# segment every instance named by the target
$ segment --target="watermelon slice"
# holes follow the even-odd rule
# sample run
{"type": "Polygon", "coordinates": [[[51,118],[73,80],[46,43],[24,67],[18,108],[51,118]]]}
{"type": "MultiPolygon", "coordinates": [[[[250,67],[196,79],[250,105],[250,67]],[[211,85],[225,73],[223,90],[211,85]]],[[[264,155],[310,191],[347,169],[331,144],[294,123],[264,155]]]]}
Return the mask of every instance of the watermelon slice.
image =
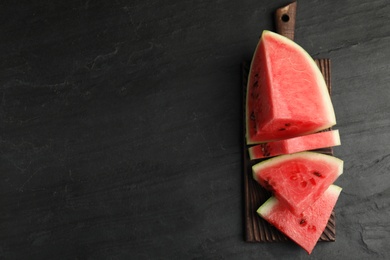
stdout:
{"type": "Polygon", "coordinates": [[[319,198],[330,185],[342,174],[343,168],[343,161],[333,156],[312,152],[301,152],[287,155],[280,155],[256,164],[252,167],[254,179],[264,187],[269,190],[273,191],[274,195],[281,201],[285,203],[293,213],[298,215],[301,213],[319,198]]]}
{"type": "Polygon", "coordinates": [[[307,209],[299,215],[294,214],[282,203],[275,197],[269,198],[256,212],[267,221],[278,229],[287,236],[294,241],[310,254],[315,246],[326,226],[332,211],[337,201],[342,189],[335,185],[330,185],[329,187],[320,198],[307,209]]]}
{"type": "Polygon", "coordinates": [[[253,146],[249,148],[249,154],[251,160],[269,157],[285,154],[289,154],[299,152],[311,150],[328,147],[331,147],[340,145],[340,138],[338,129],[331,131],[321,132],[293,138],[277,141],[265,143],[253,146]]]}
{"type": "Polygon", "coordinates": [[[246,136],[248,145],[290,138],[320,131],[336,124],[333,106],[323,76],[314,61],[304,49],[284,36],[268,31],[264,31],[253,56],[248,78],[246,108],[246,136]]]}

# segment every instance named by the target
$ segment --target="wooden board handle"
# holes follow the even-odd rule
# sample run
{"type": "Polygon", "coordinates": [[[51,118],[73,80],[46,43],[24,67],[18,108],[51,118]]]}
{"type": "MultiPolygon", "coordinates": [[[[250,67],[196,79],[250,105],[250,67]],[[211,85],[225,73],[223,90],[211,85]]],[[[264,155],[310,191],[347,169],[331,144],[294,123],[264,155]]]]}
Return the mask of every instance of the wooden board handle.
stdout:
{"type": "Polygon", "coordinates": [[[292,40],[294,40],[294,32],[295,28],[296,12],[297,2],[294,2],[288,5],[277,9],[275,13],[275,17],[276,29],[277,33],[278,33],[292,40]]]}

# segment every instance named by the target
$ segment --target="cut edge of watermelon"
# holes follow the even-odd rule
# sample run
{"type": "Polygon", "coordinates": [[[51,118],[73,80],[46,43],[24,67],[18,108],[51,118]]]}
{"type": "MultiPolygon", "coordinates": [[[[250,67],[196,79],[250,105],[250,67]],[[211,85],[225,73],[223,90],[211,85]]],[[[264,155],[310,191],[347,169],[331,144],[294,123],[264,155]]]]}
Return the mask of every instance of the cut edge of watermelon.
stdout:
{"type": "MultiPolygon", "coordinates": [[[[296,201],[297,204],[292,204],[293,202],[284,195],[280,195],[279,191],[275,191],[273,184],[269,184],[267,180],[257,176],[261,176],[260,172],[265,168],[272,167],[278,167],[280,163],[288,162],[296,159],[300,160],[321,161],[333,166],[337,167],[335,172],[331,176],[327,178],[329,180],[327,185],[330,185],[336,181],[343,172],[344,162],[340,159],[331,155],[328,155],[316,152],[299,152],[301,153],[290,154],[277,156],[267,160],[258,163],[252,167],[253,171],[253,176],[254,180],[266,189],[272,192],[274,196],[275,196],[289,207],[291,212],[294,212],[296,215],[301,213],[303,209],[307,208],[310,204],[309,198],[307,197],[300,202],[296,201]]],[[[316,194],[313,199],[314,202],[324,193],[329,186],[321,186],[319,190],[315,190],[316,194]]]]}
{"type": "MultiPolygon", "coordinates": [[[[249,78],[251,71],[252,73],[253,60],[256,55],[261,43],[261,39],[264,37],[274,37],[278,39],[285,44],[290,46],[299,52],[301,52],[304,58],[310,63],[317,82],[319,86],[320,93],[321,91],[322,102],[327,112],[325,114],[329,115],[328,123],[316,128],[302,133],[298,135],[290,136],[288,137],[291,138],[303,135],[310,134],[327,129],[337,124],[334,110],[330,95],[323,75],[314,60],[310,55],[304,48],[288,38],[277,33],[273,32],[269,30],[264,30],[256,46],[254,54],[252,60],[250,64],[248,78],[249,78]]],[[[246,141],[247,145],[252,145],[259,144],[272,141],[276,141],[281,140],[281,138],[277,138],[266,140],[256,140],[260,138],[254,138],[250,136],[249,128],[250,116],[248,110],[245,114],[246,120],[246,141]]],[[[250,80],[248,80],[247,85],[246,104],[248,104],[248,98],[249,92],[250,80]]]]}
{"type": "Polygon", "coordinates": [[[332,130],[324,132],[319,132],[311,134],[296,137],[287,139],[260,144],[255,145],[248,148],[249,156],[251,160],[261,159],[285,154],[289,154],[307,151],[328,147],[340,146],[341,142],[339,132],[339,130],[335,129],[337,130],[332,130]],[[314,146],[309,149],[295,148],[296,146],[295,142],[299,143],[301,138],[309,137],[315,137],[326,134],[330,140],[331,138],[331,145],[320,145],[314,146]],[[277,145],[276,149],[279,151],[271,155],[263,155],[259,154],[258,150],[260,149],[262,154],[266,153],[266,148],[267,144],[272,145],[277,145]]]}
{"type": "Polygon", "coordinates": [[[321,96],[323,99],[323,104],[327,104],[326,109],[328,111],[327,115],[330,115],[329,119],[330,125],[318,130],[322,130],[330,127],[337,124],[333,106],[327,86],[323,75],[314,60],[312,56],[301,46],[292,40],[284,36],[274,32],[268,30],[264,30],[262,37],[264,36],[271,35],[276,38],[295,49],[303,55],[311,65],[312,70],[313,68],[313,73],[315,73],[315,77],[319,86],[320,86],[321,96]]]}
{"type": "Polygon", "coordinates": [[[343,167],[344,161],[332,155],[328,155],[316,152],[309,151],[305,151],[303,152],[294,153],[290,154],[286,154],[278,156],[273,157],[258,163],[252,166],[253,179],[254,178],[257,182],[258,180],[256,174],[256,172],[260,171],[264,168],[267,167],[271,167],[277,164],[286,160],[292,160],[298,158],[314,158],[333,162],[337,161],[339,165],[338,173],[337,176],[340,176],[343,172],[343,167]]]}
{"type": "MultiPolygon", "coordinates": [[[[256,212],[261,217],[269,222],[267,219],[267,217],[274,208],[274,207],[279,205],[280,201],[275,197],[271,196],[268,200],[261,205],[256,212]]],[[[328,188],[325,193],[332,195],[335,199],[335,202],[333,206],[331,211],[329,212],[329,216],[327,216],[327,219],[329,219],[339,197],[341,193],[342,189],[341,187],[333,184],[331,184],[328,188]]],[[[274,223],[269,223],[272,225],[283,233],[293,241],[297,244],[299,245],[297,242],[282,230],[277,228],[274,223]]],[[[312,254],[311,253],[314,248],[316,244],[313,245],[313,246],[309,248],[305,248],[300,245],[308,254],[312,254]]],[[[321,233],[322,233],[326,227],[326,223],[321,231],[321,233]]],[[[317,239],[317,240],[320,238],[321,234],[320,234],[317,239]]],[[[294,216],[293,212],[291,214],[294,216]]]]}
{"type": "Polygon", "coordinates": [[[292,138],[292,141],[286,140],[287,148],[286,148],[289,152],[289,154],[307,151],[312,151],[316,149],[320,149],[322,148],[340,146],[341,144],[340,136],[338,128],[334,130],[324,131],[322,131],[311,134],[303,136],[292,138]],[[303,150],[302,148],[300,149],[295,147],[300,146],[299,141],[300,138],[304,138],[307,136],[320,137],[322,136],[324,140],[325,139],[329,140],[331,143],[331,145],[325,145],[325,143],[321,145],[314,146],[310,149],[303,150]],[[298,144],[293,143],[298,140],[298,144]]]}
{"type": "Polygon", "coordinates": [[[245,114],[245,128],[246,134],[245,132],[246,138],[246,143],[249,145],[258,143],[260,143],[255,141],[251,138],[250,131],[250,116],[248,111],[248,107],[250,92],[250,90],[249,92],[251,80],[250,82],[250,76],[253,70],[254,60],[257,55],[257,52],[260,51],[260,47],[262,42],[261,40],[264,34],[264,30],[261,36],[260,35],[260,40],[258,41],[254,51],[252,59],[250,63],[248,75],[246,90],[245,109],[246,109],[245,114]]]}

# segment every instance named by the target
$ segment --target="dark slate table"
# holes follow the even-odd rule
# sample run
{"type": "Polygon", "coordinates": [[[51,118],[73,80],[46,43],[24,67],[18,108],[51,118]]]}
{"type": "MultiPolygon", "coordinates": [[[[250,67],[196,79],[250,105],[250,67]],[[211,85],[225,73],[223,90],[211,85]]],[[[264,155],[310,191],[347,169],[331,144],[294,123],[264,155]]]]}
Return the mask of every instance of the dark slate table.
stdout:
{"type": "MultiPolygon", "coordinates": [[[[242,134],[240,63],[250,58],[263,29],[274,29],[272,15],[275,9],[290,2],[284,1],[109,1],[3,1],[0,9],[0,259],[309,259],[304,251],[292,243],[248,243],[244,241],[242,158],[241,148],[242,134]]],[[[390,219],[390,72],[390,6],[386,0],[366,1],[299,1],[295,40],[315,58],[330,58],[332,62],[333,101],[343,145],[334,149],[335,155],[345,161],[345,173],[335,182],[344,188],[335,209],[337,225],[336,242],[324,242],[317,245],[310,259],[389,259],[390,219]]]]}

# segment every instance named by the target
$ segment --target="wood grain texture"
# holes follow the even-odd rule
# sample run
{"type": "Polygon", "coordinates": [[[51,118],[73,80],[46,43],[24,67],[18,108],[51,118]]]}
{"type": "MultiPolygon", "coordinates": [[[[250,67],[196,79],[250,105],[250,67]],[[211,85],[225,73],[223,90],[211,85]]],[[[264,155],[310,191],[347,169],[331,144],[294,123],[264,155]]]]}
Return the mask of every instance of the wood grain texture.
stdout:
{"type": "Polygon", "coordinates": [[[276,10],[275,15],[276,32],[292,40],[294,40],[296,18],[297,2],[293,2],[293,3],[287,5],[276,10]]]}
{"type": "MultiPolygon", "coordinates": [[[[244,120],[243,125],[243,160],[245,211],[245,240],[248,242],[282,242],[290,240],[285,235],[269,224],[256,213],[256,210],[271,196],[270,192],[266,190],[253,179],[252,174],[252,166],[256,163],[267,159],[250,160],[248,150],[249,145],[246,145],[245,128],[246,125],[244,120]]],[[[318,241],[335,241],[336,233],[336,222],[334,213],[333,211],[326,227],[318,241]]],[[[329,93],[331,93],[331,76],[330,59],[316,59],[315,61],[323,75],[328,88],[329,93]]],[[[243,117],[245,121],[245,109],[247,82],[250,63],[244,62],[242,65],[242,79],[243,101],[243,117]]],[[[333,156],[333,147],[317,149],[315,151],[333,156]]]]}

